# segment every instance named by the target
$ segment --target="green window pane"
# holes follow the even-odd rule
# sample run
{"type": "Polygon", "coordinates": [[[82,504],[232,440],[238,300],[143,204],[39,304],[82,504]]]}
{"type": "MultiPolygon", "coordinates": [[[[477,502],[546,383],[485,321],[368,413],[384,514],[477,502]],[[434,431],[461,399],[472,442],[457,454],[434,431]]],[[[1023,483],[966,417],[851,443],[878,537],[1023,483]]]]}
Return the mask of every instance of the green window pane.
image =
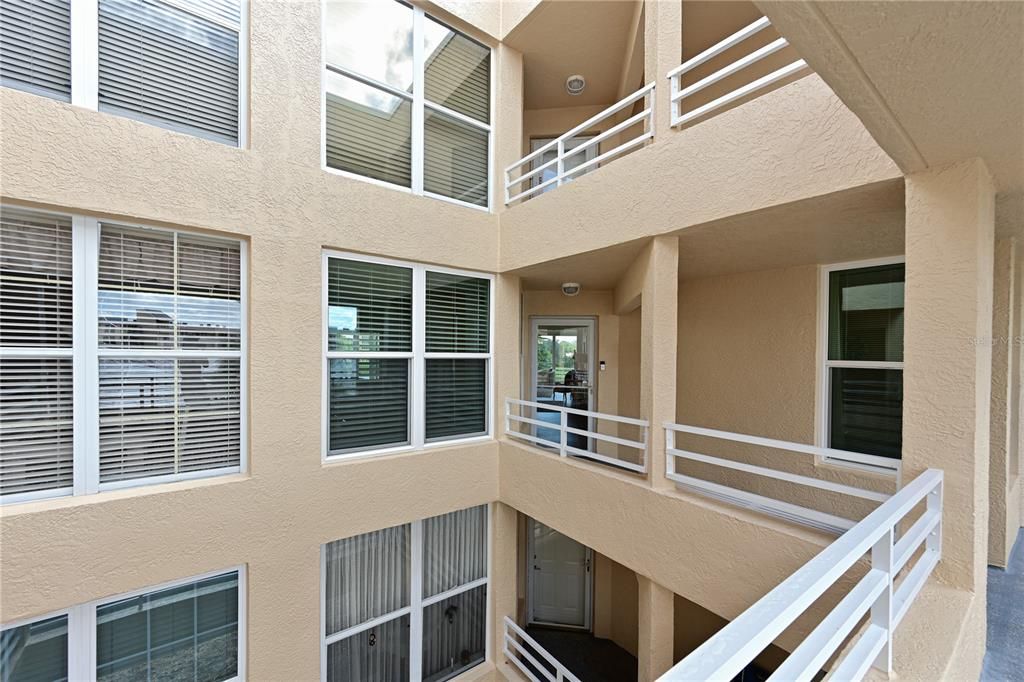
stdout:
{"type": "Polygon", "coordinates": [[[329,645],[327,652],[327,682],[409,682],[409,629],[410,617],[405,615],[354,635],[329,645]]]}
{"type": "Polygon", "coordinates": [[[483,278],[427,271],[426,279],[426,352],[462,352],[489,353],[489,339],[490,281],[483,278]]]}
{"type": "Polygon", "coordinates": [[[837,449],[900,459],[902,447],[902,370],[849,368],[831,368],[830,375],[831,398],[830,403],[830,447],[837,449]]]}
{"type": "Polygon", "coordinates": [[[487,430],[487,361],[482,359],[427,359],[426,364],[426,414],[425,435],[427,440],[432,440],[484,434],[487,430]]]}
{"type": "Polygon", "coordinates": [[[900,263],[874,267],[830,272],[829,280],[829,360],[843,360],[902,362],[903,358],[904,284],[906,266],[900,263]]]}
{"type": "Polygon", "coordinates": [[[428,109],[425,114],[424,187],[425,191],[484,207],[488,205],[488,132],[443,114],[428,109]]]}
{"type": "Polygon", "coordinates": [[[410,352],[412,348],[412,270],[408,268],[341,259],[331,258],[328,265],[328,351],[370,352],[410,352]]]}
{"type": "Polygon", "coordinates": [[[409,443],[409,361],[405,359],[383,359],[362,358],[358,359],[331,359],[329,367],[329,445],[332,452],[348,451],[388,445],[403,445],[409,443]]]}
{"type": "Polygon", "coordinates": [[[68,674],[68,647],[67,616],[62,615],[16,627],[4,629],[0,634],[0,679],[4,682],[57,682],[67,680],[68,674]]]}
{"type": "Polygon", "coordinates": [[[428,17],[425,23],[425,95],[426,99],[485,123],[490,121],[490,49],[452,30],[428,17]]]}
{"type": "Polygon", "coordinates": [[[481,586],[425,607],[423,614],[423,659],[422,670],[424,682],[439,682],[453,678],[460,673],[484,660],[486,632],[486,586],[481,586]]]}

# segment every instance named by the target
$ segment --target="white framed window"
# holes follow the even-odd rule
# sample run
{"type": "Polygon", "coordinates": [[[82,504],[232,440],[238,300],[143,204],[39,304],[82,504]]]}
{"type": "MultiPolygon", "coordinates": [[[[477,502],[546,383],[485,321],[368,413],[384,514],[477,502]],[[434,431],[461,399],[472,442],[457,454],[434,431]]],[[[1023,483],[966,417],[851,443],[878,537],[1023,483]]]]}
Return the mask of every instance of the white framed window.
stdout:
{"type": "Polygon", "coordinates": [[[116,680],[167,679],[218,682],[245,679],[245,567],[237,567],[231,570],[214,572],[107,599],[98,600],[41,617],[2,625],[0,632],[0,679],[9,682],[28,680],[93,680],[111,682],[116,680]]]}
{"type": "Polygon", "coordinates": [[[246,245],[241,241],[179,231],[4,207],[0,211],[0,497],[5,503],[240,472],[246,467],[246,245]]]}
{"type": "Polygon", "coordinates": [[[492,421],[493,276],[329,251],[323,254],[323,426],[324,458],[378,454],[491,437],[492,421]]]}
{"type": "Polygon", "coordinates": [[[819,310],[819,361],[818,438],[821,445],[843,453],[826,459],[869,466],[876,469],[899,470],[902,445],[902,398],[905,259],[901,256],[823,266],[820,271],[819,310]]]}
{"type": "Polygon", "coordinates": [[[490,552],[488,506],[483,505],[324,544],[321,550],[321,679],[325,682],[352,680],[401,680],[437,682],[450,679],[486,660],[488,653],[489,616],[488,597],[490,552]]]}
{"type": "Polygon", "coordinates": [[[246,146],[247,0],[5,0],[0,11],[0,31],[5,49],[0,57],[0,84],[65,101],[87,108],[121,115],[165,128],[237,146],[246,146]]]}
{"type": "Polygon", "coordinates": [[[480,209],[491,210],[490,182],[492,163],[493,62],[490,48],[434,19],[419,8],[396,0],[322,0],[323,45],[322,94],[322,166],[325,170],[480,209]]]}

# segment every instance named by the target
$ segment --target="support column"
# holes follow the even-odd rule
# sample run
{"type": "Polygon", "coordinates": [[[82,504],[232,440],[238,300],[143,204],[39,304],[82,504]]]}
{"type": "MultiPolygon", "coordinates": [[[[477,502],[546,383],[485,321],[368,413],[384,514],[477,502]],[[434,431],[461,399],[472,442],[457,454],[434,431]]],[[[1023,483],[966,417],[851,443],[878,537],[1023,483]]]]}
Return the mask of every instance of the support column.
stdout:
{"type": "Polygon", "coordinates": [[[505,398],[521,398],[521,381],[522,375],[520,367],[521,341],[520,317],[522,304],[521,295],[521,284],[519,276],[499,274],[495,279],[495,297],[494,349],[493,360],[495,364],[494,409],[494,436],[499,439],[504,438],[505,418],[505,398]]]}
{"type": "Polygon", "coordinates": [[[644,3],[644,42],[645,58],[644,84],[655,82],[655,140],[662,138],[670,131],[670,88],[666,74],[682,62],[682,0],[656,0],[644,3]]]}
{"type": "Polygon", "coordinates": [[[518,571],[519,561],[517,545],[517,513],[513,508],[499,502],[491,504],[491,566],[489,592],[491,603],[491,658],[498,666],[506,661],[503,652],[504,644],[504,620],[507,615],[515,622],[518,614],[518,571]]]}
{"type": "Polygon", "coordinates": [[[908,483],[928,467],[944,470],[943,556],[936,572],[940,580],[953,587],[974,591],[984,607],[988,526],[988,491],[992,347],[988,341],[992,331],[994,227],[994,188],[984,163],[976,159],[906,176],[906,262],[903,429],[903,480],[908,483]]]}
{"type": "Polygon", "coordinates": [[[674,592],[637,573],[639,602],[638,623],[638,682],[652,682],[669,670],[674,662],[674,592]]]}
{"type": "MultiPolygon", "coordinates": [[[[524,155],[523,124],[524,86],[522,54],[502,43],[494,50],[496,62],[496,82],[501,84],[500,88],[496,88],[496,111],[492,145],[494,152],[491,162],[493,178],[492,189],[492,204],[495,211],[505,210],[505,168],[524,155]]],[[[524,188],[517,186],[516,193],[524,188]]]]}
{"type": "Polygon", "coordinates": [[[648,251],[647,269],[643,279],[641,302],[641,415],[651,423],[648,439],[648,465],[649,479],[653,488],[671,488],[673,483],[666,478],[666,446],[663,426],[665,422],[674,422],[676,414],[676,388],[678,293],[678,238],[671,236],[660,236],[653,239],[648,251]]]}
{"type": "Polygon", "coordinates": [[[989,531],[988,564],[1005,568],[1016,534],[1019,496],[1015,488],[1016,467],[1012,466],[1016,456],[1018,419],[1019,364],[1017,283],[1019,278],[1016,241],[1012,236],[997,241],[995,246],[992,336],[992,355],[989,505],[989,531]]]}

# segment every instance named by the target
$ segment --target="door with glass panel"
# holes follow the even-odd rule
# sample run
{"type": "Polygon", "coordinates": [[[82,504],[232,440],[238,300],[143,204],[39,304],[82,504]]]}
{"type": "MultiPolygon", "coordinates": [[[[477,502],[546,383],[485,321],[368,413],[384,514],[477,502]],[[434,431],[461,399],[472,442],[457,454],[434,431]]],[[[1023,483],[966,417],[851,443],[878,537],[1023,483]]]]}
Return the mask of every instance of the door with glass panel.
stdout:
{"type": "Polygon", "coordinates": [[[592,550],[570,538],[533,519],[529,519],[528,527],[529,577],[529,622],[534,623],[584,629],[589,629],[591,624],[592,550]]]}
{"type": "MultiPolygon", "coordinates": [[[[579,152],[565,157],[563,164],[563,170],[567,172],[597,157],[598,145],[593,145],[579,152]]],[[[531,170],[535,170],[554,160],[557,156],[557,146],[552,144],[552,148],[546,151],[533,161],[531,170]]],[[[552,164],[533,179],[533,186],[537,186],[557,176],[557,164],[552,164]]],[[[595,136],[592,135],[579,135],[566,141],[564,147],[566,152],[575,149],[595,136]]],[[[531,140],[531,152],[536,151],[556,138],[536,138],[531,140]]],[[[562,181],[567,182],[577,178],[593,170],[596,164],[573,174],[562,181]]],[[[556,187],[558,183],[552,183],[539,192],[544,193],[556,187]]]]}
{"type": "MultiPolygon", "coordinates": [[[[556,407],[571,408],[578,410],[592,410],[596,402],[594,375],[595,322],[593,318],[573,317],[556,318],[538,317],[532,319],[532,400],[543,407],[536,408],[534,418],[552,424],[551,428],[534,425],[534,435],[555,444],[560,442],[559,427],[561,412],[556,407]]],[[[591,430],[592,420],[584,415],[569,413],[566,418],[568,427],[581,430],[591,430]]],[[[570,433],[567,437],[567,446],[584,450],[589,449],[590,441],[586,436],[570,433]]]]}

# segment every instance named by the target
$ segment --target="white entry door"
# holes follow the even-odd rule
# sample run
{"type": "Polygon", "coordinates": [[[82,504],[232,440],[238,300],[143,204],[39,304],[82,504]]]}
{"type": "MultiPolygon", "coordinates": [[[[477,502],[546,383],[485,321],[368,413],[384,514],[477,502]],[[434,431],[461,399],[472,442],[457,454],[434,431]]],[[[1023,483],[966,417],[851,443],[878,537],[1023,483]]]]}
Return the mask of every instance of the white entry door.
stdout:
{"type": "Polygon", "coordinates": [[[529,604],[530,608],[529,619],[532,623],[556,625],[590,630],[591,625],[591,578],[592,551],[580,543],[555,531],[541,523],[530,519],[529,524],[529,604]]]}

